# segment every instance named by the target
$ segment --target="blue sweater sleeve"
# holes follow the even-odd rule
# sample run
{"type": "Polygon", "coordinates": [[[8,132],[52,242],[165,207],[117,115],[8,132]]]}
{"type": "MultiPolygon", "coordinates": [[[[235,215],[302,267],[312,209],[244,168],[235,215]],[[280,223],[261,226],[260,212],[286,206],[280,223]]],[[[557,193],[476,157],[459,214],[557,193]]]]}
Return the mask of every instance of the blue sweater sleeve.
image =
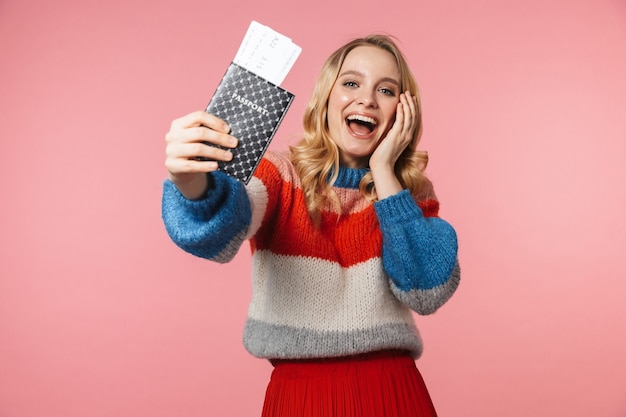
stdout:
{"type": "Polygon", "coordinates": [[[434,312],[452,295],[458,285],[460,274],[457,256],[458,245],[456,232],[450,224],[438,217],[424,217],[423,213],[407,189],[397,194],[377,202],[375,208],[378,217],[383,238],[383,265],[387,274],[392,281],[394,293],[418,313],[427,314],[434,312]]]}
{"type": "Polygon", "coordinates": [[[212,181],[211,188],[204,199],[198,200],[187,200],[170,180],[166,180],[163,187],[162,204],[162,216],[167,232],[174,243],[184,250],[196,256],[220,262],[227,262],[235,256],[245,238],[251,219],[251,207],[244,185],[221,172],[210,173],[212,181]]]}

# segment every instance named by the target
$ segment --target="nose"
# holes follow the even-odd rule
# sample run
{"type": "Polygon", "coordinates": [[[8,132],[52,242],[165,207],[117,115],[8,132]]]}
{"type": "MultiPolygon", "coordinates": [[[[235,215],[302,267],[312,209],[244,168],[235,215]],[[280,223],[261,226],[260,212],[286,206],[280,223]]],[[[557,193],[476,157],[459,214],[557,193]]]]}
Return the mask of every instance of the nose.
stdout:
{"type": "Polygon", "coordinates": [[[359,90],[359,96],[358,94],[357,100],[358,104],[362,104],[366,107],[370,107],[374,108],[377,107],[377,103],[376,99],[375,92],[364,88],[359,90]]]}

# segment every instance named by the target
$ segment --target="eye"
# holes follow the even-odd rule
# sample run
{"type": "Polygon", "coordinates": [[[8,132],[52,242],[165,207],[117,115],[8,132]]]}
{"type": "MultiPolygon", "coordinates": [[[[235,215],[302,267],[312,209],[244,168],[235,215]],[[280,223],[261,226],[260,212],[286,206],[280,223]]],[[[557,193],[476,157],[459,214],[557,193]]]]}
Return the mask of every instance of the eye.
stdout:
{"type": "Polygon", "coordinates": [[[392,96],[396,96],[395,90],[389,88],[383,87],[379,89],[380,92],[386,95],[392,96]]]}
{"type": "Polygon", "coordinates": [[[342,84],[347,87],[356,87],[359,85],[356,82],[352,81],[346,81],[342,84]]]}

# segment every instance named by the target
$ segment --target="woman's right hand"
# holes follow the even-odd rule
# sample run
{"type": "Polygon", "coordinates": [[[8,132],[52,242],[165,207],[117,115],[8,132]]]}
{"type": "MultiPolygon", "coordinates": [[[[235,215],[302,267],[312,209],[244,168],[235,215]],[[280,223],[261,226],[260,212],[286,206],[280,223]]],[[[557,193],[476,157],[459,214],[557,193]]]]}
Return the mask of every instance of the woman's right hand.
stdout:
{"type": "Polygon", "coordinates": [[[226,148],[233,148],[237,146],[238,140],[230,135],[230,127],[221,119],[204,111],[197,111],[174,120],[168,132],[165,136],[166,144],[166,156],[165,165],[168,171],[169,178],[187,199],[199,199],[206,191],[208,184],[206,173],[218,170],[218,161],[228,161],[232,159],[232,152],[212,145],[219,145],[226,148]]]}

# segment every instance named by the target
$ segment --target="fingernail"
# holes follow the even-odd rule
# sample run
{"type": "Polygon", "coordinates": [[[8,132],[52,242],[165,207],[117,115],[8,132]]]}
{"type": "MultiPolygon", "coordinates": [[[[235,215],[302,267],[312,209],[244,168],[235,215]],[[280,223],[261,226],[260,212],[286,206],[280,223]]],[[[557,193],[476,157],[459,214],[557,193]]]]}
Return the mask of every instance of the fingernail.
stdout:
{"type": "Polygon", "coordinates": [[[230,144],[233,148],[234,147],[238,144],[238,140],[236,138],[232,137],[229,140],[229,146],[230,144]]]}

